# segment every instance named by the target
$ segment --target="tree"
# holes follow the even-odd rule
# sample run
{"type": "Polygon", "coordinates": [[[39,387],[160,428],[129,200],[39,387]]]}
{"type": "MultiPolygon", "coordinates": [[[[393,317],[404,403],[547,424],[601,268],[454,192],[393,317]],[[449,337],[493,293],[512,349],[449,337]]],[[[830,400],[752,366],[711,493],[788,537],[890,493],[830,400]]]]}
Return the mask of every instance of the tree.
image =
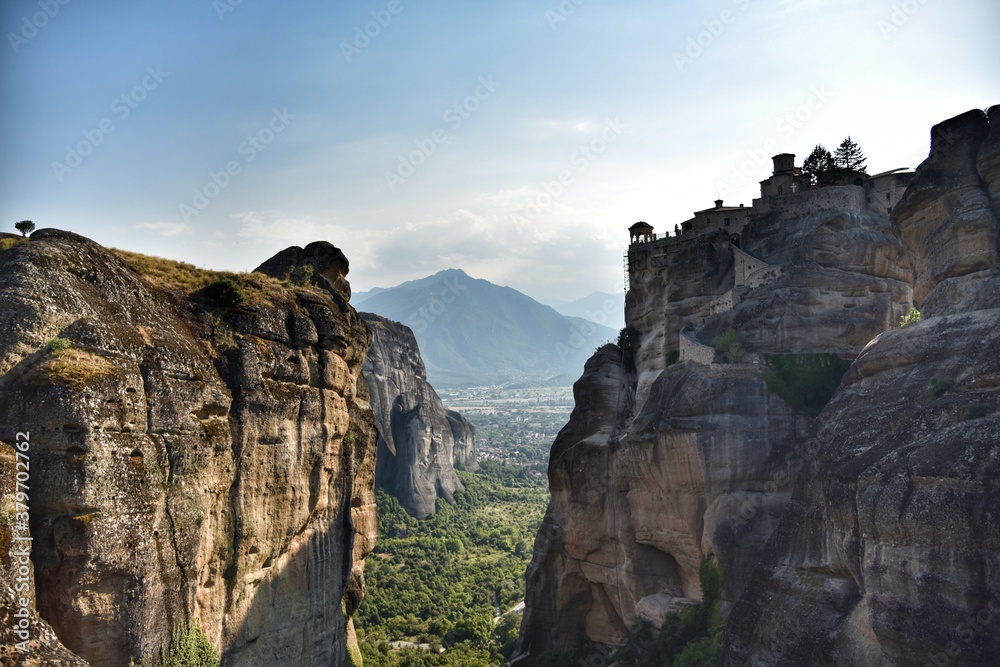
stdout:
{"type": "Polygon", "coordinates": [[[848,137],[844,139],[836,150],[834,161],[837,168],[853,170],[862,173],[866,173],[866,168],[864,164],[866,160],[859,146],[848,137]]]}
{"type": "Polygon", "coordinates": [[[29,233],[34,232],[35,225],[32,221],[28,220],[24,220],[19,222],[15,223],[15,228],[23,234],[21,235],[26,237],[29,233]]]}
{"type": "Polygon", "coordinates": [[[830,151],[818,143],[813,150],[805,160],[802,166],[802,172],[809,177],[813,184],[821,183],[823,175],[831,171],[835,166],[834,159],[830,151]]]}
{"type": "Polygon", "coordinates": [[[743,359],[744,351],[739,335],[734,329],[730,327],[719,336],[715,344],[716,360],[725,363],[738,363],[743,359]]]}

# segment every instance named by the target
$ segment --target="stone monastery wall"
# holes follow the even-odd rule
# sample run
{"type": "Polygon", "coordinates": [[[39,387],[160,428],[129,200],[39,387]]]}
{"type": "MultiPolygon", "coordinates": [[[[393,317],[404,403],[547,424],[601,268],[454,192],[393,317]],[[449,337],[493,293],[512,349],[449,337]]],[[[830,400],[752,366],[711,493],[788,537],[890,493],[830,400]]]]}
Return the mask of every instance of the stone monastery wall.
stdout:
{"type": "Polygon", "coordinates": [[[829,186],[816,189],[783,195],[778,195],[754,200],[753,209],[754,213],[775,211],[786,217],[803,216],[820,211],[837,210],[860,213],[867,208],[867,196],[863,187],[854,185],[829,186]]]}

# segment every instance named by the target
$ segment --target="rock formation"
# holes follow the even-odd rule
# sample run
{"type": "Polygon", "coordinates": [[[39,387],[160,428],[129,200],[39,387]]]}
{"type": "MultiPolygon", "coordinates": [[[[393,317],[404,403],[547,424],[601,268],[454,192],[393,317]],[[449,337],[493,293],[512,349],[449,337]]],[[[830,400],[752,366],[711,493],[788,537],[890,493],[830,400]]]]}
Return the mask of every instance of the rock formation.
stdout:
{"type": "Polygon", "coordinates": [[[351,288],[345,277],[349,271],[349,263],[342,251],[328,242],[318,241],[301,248],[295,246],[287,248],[257,267],[255,271],[283,279],[288,278],[296,269],[307,265],[312,267],[311,275],[313,280],[333,296],[350,300],[351,288]]]}
{"type": "Polygon", "coordinates": [[[750,222],[740,236],[742,249],[778,269],[769,283],[734,289],[734,256],[727,233],[642,247],[632,261],[626,320],[639,332],[634,367],[612,346],[597,351],[574,389],[578,406],[553,446],[549,471],[551,499],[527,574],[528,596],[515,665],[532,666],[544,652],[586,642],[621,644],[636,621],[701,598],[697,574],[701,556],[715,557],[726,567],[727,665],[920,664],[960,641],[948,664],[993,664],[999,654],[997,624],[977,631],[961,624],[982,611],[1000,623],[998,450],[1000,398],[1000,273],[997,268],[996,181],[997,113],[990,130],[981,111],[969,113],[935,128],[932,153],[889,219],[866,203],[861,187],[845,186],[803,193],[750,222]],[[859,357],[818,419],[798,414],[767,387],[760,353],[820,353],[859,357]],[[741,364],[674,362],[681,330],[710,346],[729,327],[736,330],[749,353],[741,364]],[[915,295],[926,316],[922,323],[898,328],[915,295]]]}
{"type": "MultiPolygon", "coordinates": [[[[329,288],[293,287],[261,274],[219,279],[194,292],[169,284],[202,280],[195,268],[141,257],[130,260],[166,287],[155,286],[117,254],[72,233],[44,229],[0,256],[0,440],[13,447],[19,432],[30,432],[30,531],[33,538],[33,606],[42,622],[32,625],[33,637],[53,638],[91,665],[117,665],[154,657],[176,626],[196,621],[223,656],[223,664],[344,665],[350,616],[363,595],[363,558],[374,545],[376,526],[373,495],[376,435],[361,367],[371,337],[363,321],[347,303],[345,261],[338,274],[332,261],[317,268],[329,288]]],[[[37,655],[18,655],[24,664],[57,664],[37,655]]],[[[340,253],[327,243],[317,251],[334,258],[340,253]]],[[[2,608],[13,608],[6,585],[2,608]]],[[[3,644],[13,643],[4,624],[3,644]]]]}
{"type": "Polygon", "coordinates": [[[933,128],[931,153],[892,215],[893,225],[914,260],[916,293],[922,297],[922,321],[877,337],[861,354],[816,425],[807,475],[799,480],[791,503],[748,586],[729,616],[729,664],[1000,665],[1000,350],[1000,276],[997,251],[1000,144],[1000,108],[994,106],[989,119],[980,111],[966,113],[933,128]],[[995,166],[976,173],[976,164],[995,166]]]}
{"type": "Polygon", "coordinates": [[[459,461],[467,468],[476,467],[474,427],[456,412],[444,409],[441,400],[427,381],[425,369],[416,341],[409,327],[370,313],[362,313],[374,337],[363,366],[379,433],[376,483],[396,497],[407,512],[421,520],[434,513],[437,497],[454,504],[454,492],[463,488],[454,469],[454,462],[459,461]]]}
{"type": "Polygon", "coordinates": [[[478,449],[475,438],[475,427],[465,417],[455,410],[446,409],[445,414],[448,420],[454,440],[454,463],[462,469],[472,471],[478,470],[479,466],[478,459],[478,449]]]}

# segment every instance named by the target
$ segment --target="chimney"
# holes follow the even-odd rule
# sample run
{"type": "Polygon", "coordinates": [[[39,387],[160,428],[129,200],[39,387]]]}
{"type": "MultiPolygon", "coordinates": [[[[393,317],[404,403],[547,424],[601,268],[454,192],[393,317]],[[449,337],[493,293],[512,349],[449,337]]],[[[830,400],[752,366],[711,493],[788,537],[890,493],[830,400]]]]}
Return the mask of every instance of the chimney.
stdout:
{"type": "Polygon", "coordinates": [[[714,201],[714,203],[716,208],[721,208],[723,205],[723,201],[722,199],[718,199],[714,201]]]}

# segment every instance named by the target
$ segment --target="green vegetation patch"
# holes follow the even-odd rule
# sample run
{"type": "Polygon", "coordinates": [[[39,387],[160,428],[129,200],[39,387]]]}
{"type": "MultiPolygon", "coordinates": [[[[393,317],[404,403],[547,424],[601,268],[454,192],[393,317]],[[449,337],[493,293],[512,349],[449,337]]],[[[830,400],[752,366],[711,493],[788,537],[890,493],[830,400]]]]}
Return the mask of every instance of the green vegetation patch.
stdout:
{"type": "Polygon", "coordinates": [[[51,352],[57,353],[62,352],[72,347],[72,341],[68,339],[60,337],[56,337],[47,342],[51,352]]]}
{"type": "Polygon", "coordinates": [[[971,420],[983,418],[988,415],[991,411],[988,405],[976,403],[966,406],[964,417],[965,420],[971,420]]]}
{"type": "Polygon", "coordinates": [[[520,622],[519,614],[504,615],[496,624],[497,609],[505,613],[524,599],[524,574],[531,555],[531,546],[549,500],[545,482],[526,469],[485,460],[477,473],[458,473],[467,490],[457,493],[455,507],[439,501],[437,514],[421,522],[408,516],[395,499],[380,489],[375,492],[379,516],[379,542],[373,554],[365,560],[366,596],[354,616],[365,667],[400,667],[404,665],[469,667],[504,665],[513,650],[520,622]],[[428,645],[432,648],[391,649],[389,642],[404,641],[428,645]]]}
{"type": "MultiPolygon", "coordinates": [[[[160,651],[159,660],[153,663],[143,662],[141,667],[220,667],[220,658],[208,639],[197,623],[193,623],[182,627],[175,628],[168,648],[160,651]]],[[[130,666],[135,667],[136,663],[130,661],[130,666]]]]}
{"type": "Polygon", "coordinates": [[[723,332],[718,338],[715,344],[715,361],[723,363],[737,363],[743,360],[745,353],[741,340],[736,330],[730,327],[723,332]]]}
{"type": "Polygon", "coordinates": [[[617,345],[621,351],[625,368],[630,371],[635,371],[635,355],[639,345],[640,337],[640,332],[633,327],[628,326],[620,330],[617,341],[617,345]]]}
{"type": "Polygon", "coordinates": [[[216,357],[229,350],[236,349],[238,346],[233,328],[226,322],[219,318],[215,318],[212,326],[211,341],[216,357]]]}
{"type": "Polygon", "coordinates": [[[935,400],[939,398],[954,386],[956,381],[952,378],[947,378],[933,377],[930,381],[928,390],[932,400],[935,400]]]}
{"type": "Polygon", "coordinates": [[[701,562],[699,573],[703,598],[699,605],[677,614],[666,616],[658,636],[654,638],[651,625],[641,621],[625,646],[613,652],[611,664],[617,667],[694,667],[723,667],[722,624],[719,607],[724,580],[724,570],[721,564],[716,564],[706,557],[701,562]]]}
{"type": "Polygon", "coordinates": [[[764,375],[769,390],[780,397],[798,412],[813,417],[817,416],[829,401],[839,385],[851,362],[826,353],[813,353],[809,354],[792,354],[764,355],[768,368],[764,375]]]}
{"type": "Polygon", "coordinates": [[[911,307],[910,311],[905,315],[901,317],[899,326],[904,327],[920,321],[921,317],[920,311],[916,307],[911,307]]]}
{"type": "Polygon", "coordinates": [[[302,286],[312,285],[314,281],[314,274],[315,270],[313,265],[307,263],[295,267],[289,275],[289,280],[293,285],[302,286]]]}
{"type": "Polygon", "coordinates": [[[236,276],[227,275],[213,281],[196,293],[213,306],[224,308],[237,308],[247,303],[247,292],[236,276]]]}

